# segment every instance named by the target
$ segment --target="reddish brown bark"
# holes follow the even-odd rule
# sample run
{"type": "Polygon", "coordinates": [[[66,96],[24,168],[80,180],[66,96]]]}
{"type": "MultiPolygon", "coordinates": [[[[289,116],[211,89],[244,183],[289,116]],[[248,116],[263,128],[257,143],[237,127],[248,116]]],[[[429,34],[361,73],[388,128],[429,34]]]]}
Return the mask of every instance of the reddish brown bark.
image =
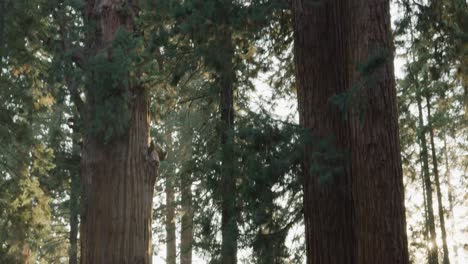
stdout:
{"type": "Polygon", "coordinates": [[[391,54],[392,50],[388,0],[327,0],[318,2],[299,0],[293,1],[295,41],[295,53],[300,123],[321,140],[329,139],[336,151],[345,153],[343,160],[323,161],[312,155],[318,148],[312,145],[306,147],[307,158],[304,162],[304,203],[307,249],[307,263],[331,263],[335,264],[346,263],[372,264],[377,263],[409,263],[408,257],[403,192],[403,187],[397,119],[396,96],[392,55],[372,71],[373,82],[365,82],[356,69],[358,64],[365,64],[375,55],[383,51],[391,54]],[[330,97],[349,91],[353,85],[359,85],[358,97],[366,106],[364,115],[354,115],[347,109],[345,114],[329,101],[330,97]],[[322,174],[311,170],[311,165],[318,163],[335,168],[341,166],[344,170],[323,181],[322,174]]]}
{"type": "MultiPolygon", "coordinates": [[[[152,248],[151,233],[153,192],[159,161],[158,157],[153,148],[149,149],[149,125],[148,96],[146,90],[142,87],[125,87],[131,99],[128,103],[128,109],[130,117],[126,131],[105,145],[100,138],[88,133],[84,138],[83,143],[81,166],[82,182],[84,188],[83,199],[83,209],[81,227],[81,264],[108,263],[151,263],[152,257],[152,248]]],[[[86,1],[87,18],[91,29],[96,30],[88,33],[88,53],[92,55],[105,48],[112,42],[116,32],[120,29],[129,31],[133,30],[134,1],[110,0],[86,1]]],[[[104,102],[98,102],[90,95],[87,99],[87,116],[91,117],[96,114],[92,106],[104,102]]],[[[88,89],[98,89],[101,87],[89,87],[88,89]]]]}
{"type": "Polygon", "coordinates": [[[93,138],[84,140],[82,160],[82,178],[85,188],[84,198],[85,202],[81,228],[81,263],[151,263],[152,249],[151,235],[153,188],[156,178],[157,162],[152,163],[146,153],[148,146],[148,123],[147,100],[145,94],[139,94],[135,106],[132,110],[132,120],[129,135],[117,140],[111,145],[103,145],[93,138]]]}

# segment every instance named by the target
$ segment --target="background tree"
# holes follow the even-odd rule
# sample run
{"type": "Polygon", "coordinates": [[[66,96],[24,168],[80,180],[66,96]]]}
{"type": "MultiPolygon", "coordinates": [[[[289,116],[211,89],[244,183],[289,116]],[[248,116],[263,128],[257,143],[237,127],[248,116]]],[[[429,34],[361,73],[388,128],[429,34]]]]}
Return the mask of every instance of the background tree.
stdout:
{"type": "MultiPolygon", "coordinates": [[[[319,175],[319,186],[354,186],[350,188],[335,188],[326,202],[352,205],[349,218],[327,220],[320,230],[329,230],[342,219],[342,231],[350,230],[362,219],[380,223],[374,215],[378,210],[366,210],[382,199],[364,199],[360,188],[380,177],[365,177],[367,165],[392,166],[379,140],[393,123],[382,117],[393,103],[381,101],[388,96],[390,49],[388,23],[375,34],[370,32],[385,16],[373,17],[382,9],[359,2],[343,1],[308,2],[302,14],[316,24],[325,21],[328,27],[339,25],[342,30],[323,30],[306,51],[323,60],[308,58],[305,67],[296,70],[320,70],[323,87],[336,87],[322,102],[332,114],[324,119],[330,126],[319,126],[330,138],[319,138],[310,127],[297,126],[296,89],[304,99],[304,85],[296,85],[293,40],[293,29],[310,32],[310,22],[297,27],[290,8],[306,2],[276,0],[220,1],[119,1],[34,0],[22,1],[1,1],[0,38],[0,222],[0,263],[78,263],[82,244],[98,243],[78,234],[78,229],[91,226],[78,220],[82,212],[90,211],[86,201],[105,208],[111,201],[85,194],[89,189],[113,196],[111,200],[132,202],[119,192],[106,192],[104,186],[120,178],[122,186],[133,186],[123,167],[134,168],[139,156],[149,158],[147,136],[136,158],[126,162],[89,163],[88,168],[118,172],[104,181],[94,181],[90,189],[80,187],[82,149],[91,154],[101,153],[113,161],[130,156],[125,152],[139,100],[146,100],[148,121],[143,126],[154,141],[169,151],[168,160],[162,161],[154,195],[146,195],[147,201],[156,201],[146,212],[156,220],[152,225],[140,225],[159,239],[145,243],[146,261],[195,262],[219,263],[224,260],[253,263],[302,263],[306,249],[303,215],[303,184],[302,169],[309,169],[310,175],[319,175]],[[223,201],[233,205],[234,225],[223,225],[223,201]],[[235,179],[230,199],[223,198],[226,172],[232,172],[235,179]],[[221,118],[223,108],[234,111],[235,119],[229,128],[221,118]],[[367,124],[373,124],[381,134],[364,137],[367,124]],[[235,240],[225,237],[227,227],[236,227],[235,240]],[[384,157],[377,162],[359,163],[357,152],[372,162],[375,157],[384,157]],[[232,98],[232,104],[220,104],[223,92],[232,98]],[[330,48],[342,55],[324,59],[330,48]],[[230,144],[222,144],[221,135],[228,133],[230,144]],[[303,167],[304,154],[315,162],[303,167]],[[343,133],[333,136],[331,126],[339,127],[343,133]],[[149,256],[152,246],[156,256],[149,256]]],[[[466,3],[460,0],[416,1],[394,1],[395,26],[392,36],[397,47],[395,64],[397,72],[400,125],[400,148],[403,160],[410,258],[414,264],[430,261],[464,263],[465,219],[468,212],[465,199],[466,177],[466,95],[464,70],[466,3]]],[[[122,221],[139,207],[132,206],[106,219],[106,230],[127,230],[122,221]]],[[[351,242],[344,243],[358,262],[357,248],[367,247],[361,235],[363,228],[351,231],[351,242]]],[[[380,198],[388,193],[382,184],[368,189],[380,198]]],[[[309,113],[322,117],[319,107],[309,113]]],[[[96,213],[96,226],[102,217],[96,213]]],[[[329,243],[320,236],[316,241],[329,243]]],[[[364,225],[368,229],[378,225],[364,225]]]]}

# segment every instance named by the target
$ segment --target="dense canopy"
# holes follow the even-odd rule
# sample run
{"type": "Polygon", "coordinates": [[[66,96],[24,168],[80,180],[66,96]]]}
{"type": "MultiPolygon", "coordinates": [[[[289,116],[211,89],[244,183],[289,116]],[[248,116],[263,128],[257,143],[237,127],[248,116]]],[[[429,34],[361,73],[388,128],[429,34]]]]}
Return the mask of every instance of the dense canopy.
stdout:
{"type": "Polygon", "coordinates": [[[225,264],[248,263],[281,264],[468,263],[468,30],[468,4],[463,0],[39,0],[0,0],[0,263],[112,263],[225,264]]]}

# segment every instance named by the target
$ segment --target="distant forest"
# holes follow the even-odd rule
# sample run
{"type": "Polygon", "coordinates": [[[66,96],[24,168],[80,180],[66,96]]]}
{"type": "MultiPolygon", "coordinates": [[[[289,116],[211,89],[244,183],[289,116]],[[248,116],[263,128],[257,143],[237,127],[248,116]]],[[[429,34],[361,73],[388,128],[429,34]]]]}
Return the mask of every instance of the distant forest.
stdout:
{"type": "Polygon", "coordinates": [[[271,264],[468,264],[468,5],[466,0],[49,0],[0,0],[0,264],[47,264],[51,263],[88,264],[234,264],[248,263],[271,264]]]}

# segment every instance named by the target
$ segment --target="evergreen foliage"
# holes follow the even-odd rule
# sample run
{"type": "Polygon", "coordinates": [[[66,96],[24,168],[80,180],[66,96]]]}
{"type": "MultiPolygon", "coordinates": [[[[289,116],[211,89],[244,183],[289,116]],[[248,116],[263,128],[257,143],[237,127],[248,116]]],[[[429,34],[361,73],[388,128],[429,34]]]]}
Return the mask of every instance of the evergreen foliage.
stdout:
{"type": "MultiPolygon", "coordinates": [[[[326,140],[315,138],[289,118],[283,120],[272,114],[273,104],[280,99],[294,99],[296,91],[293,45],[292,17],[288,0],[228,0],[142,1],[136,13],[133,33],[120,27],[112,42],[96,52],[90,47],[97,25],[88,19],[84,1],[76,0],[1,0],[0,11],[0,263],[61,263],[79,259],[79,230],[82,189],[80,178],[80,163],[83,137],[91,136],[110,146],[118,139],[125,138],[131,120],[130,109],[135,93],[145,91],[150,99],[151,139],[168,152],[168,160],[161,161],[160,176],[157,180],[153,231],[159,239],[154,241],[155,255],[163,255],[160,249],[165,240],[163,225],[167,206],[175,206],[177,231],[182,225],[183,218],[192,222],[193,239],[190,243],[194,255],[209,263],[222,263],[222,227],[223,175],[227,172],[235,177],[233,198],[239,263],[302,263],[306,254],[303,240],[302,163],[305,145],[313,143],[317,151],[311,154],[315,162],[308,169],[320,175],[321,184],[331,184],[343,171],[350,154],[334,147],[333,134],[326,140]],[[223,109],[220,98],[227,82],[232,85],[234,117],[232,126],[220,119],[223,109]],[[272,91],[270,100],[255,106],[252,99],[262,93],[255,81],[264,76],[272,91]],[[167,183],[175,190],[174,205],[164,204],[162,197],[167,183]],[[190,190],[189,200],[181,193],[190,190]],[[222,143],[222,135],[229,139],[222,143]]],[[[396,3],[401,12],[395,24],[394,38],[398,60],[405,60],[403,76],[398,80],[400,135],[407,193],[407,211],[410,239],[410,250],[414,263],[429,261],[429,244],[426,187],[423,177],[422,137],[434,140],[434,156],[428,155],[430,180],[435,187],[434,160],[439,165],[443,215],[447,221],[448,256],[441,243],[437,249],[440,262],[446,264],[445,256],[454,262],[467,234],[459,225],[468,205],[462,198],[468,185],[467,172],[468,68],[468,9],[464,0],[415,1],[400,0],[396,3]],[[418,98],[421,102],[423,125],[419,122],[418,98]]],[[[328,101],[343,112],[364,116],[371,101],[362,96],[362,90],[378,83],[376,69],[388,60],[392,51],[382,49],[361,65],[355,65],[361,81],[348,92],[331,97],[328,101]]],[[[437,236],[441,234],[440,213],[436,211],[437,236]]],[[[178,244],[178,254],[184,250],[178,244]]]]}

